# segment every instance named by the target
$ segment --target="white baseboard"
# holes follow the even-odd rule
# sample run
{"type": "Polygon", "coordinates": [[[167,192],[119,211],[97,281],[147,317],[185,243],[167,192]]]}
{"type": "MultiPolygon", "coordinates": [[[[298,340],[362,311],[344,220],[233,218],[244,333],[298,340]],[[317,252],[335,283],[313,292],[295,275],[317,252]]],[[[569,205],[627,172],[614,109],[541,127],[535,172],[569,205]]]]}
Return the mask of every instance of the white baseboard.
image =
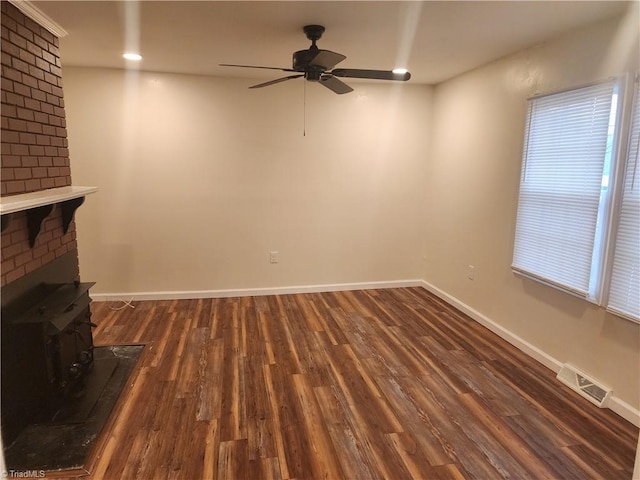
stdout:
{"type": "Polygon", "coordinates": [[[610,409],[620,416],[636,426],[636,427],[640,427],[640,411],[636,409],[627,403],[615,396],[615,392],[614,391],[609,400],[608,407],[610,409]]]}
{"type": "MultiPolygon", "coordinates": [[[[431,284],[423,280],[420,285],[427,290],[458,309],[499,336],[551,370],[555,373],[558,373],[563,363],[503,327],[468,305],[431,284]]],[[[615,396],[615,390],[608,401],[608,407],[617,414],[634,425],[640,428],[640,411],[615,396]]]]}
{"type": "Polygon", "coordinates": [[[134,301],[157,300],[193,299],[210,298],[224,298],[254,296],[277,295],[339,291],[377,289],[411,287],[423,287],[423,280],[398,280],[392,281],[369,282],[298,286],[263,288],[184,291],[141,292],[125,293],[91,293],[91,298],[95,301],[134,301]]]}

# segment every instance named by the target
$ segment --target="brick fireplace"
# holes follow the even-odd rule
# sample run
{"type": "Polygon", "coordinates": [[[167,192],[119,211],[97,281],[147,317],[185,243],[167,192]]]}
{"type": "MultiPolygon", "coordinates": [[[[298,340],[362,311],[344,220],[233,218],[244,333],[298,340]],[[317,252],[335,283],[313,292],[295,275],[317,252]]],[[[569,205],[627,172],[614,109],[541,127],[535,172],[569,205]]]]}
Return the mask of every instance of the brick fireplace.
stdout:
{"type": "MultiPolygon", "coordinates": [[[[2,197],[71,185],[71,177],[62,83],[61,63],[59,53],[59,39],[46,29],[26,16],[12,4],[4,0],[1,2],[2,70],[1,97],[1,137],[2,159],[0,179],[2,197]]],[[[60,209],[55,209],[45,221],[32,249],[29,245],[26,214],[22,212],[13,215],[1,238],[2,261],[1,268],[1,286],[4,287],[69,252],[77,259],[75,222],[71,222],[67,232],[63,232],[60,209]]]]}
{"type": "Polygon", "coordinates": [[[1,1],[2,50],[1,117],[1,137],[2,159],[1,170],[2,222],[1,248],[2,328],[2,431],[6,448],[31,422],[52,417],[64,403],[64,398],[94,364],[88,290],[91,285],[79,283],[78,255],[73,214],[84,198],[62,199],[49,193],[72,188],[62,85],[62,77],[58,38],[7,1],[1,1]],[[26,197],[33,195],[47,199],[45,204],[16,207],[26,197]]]}

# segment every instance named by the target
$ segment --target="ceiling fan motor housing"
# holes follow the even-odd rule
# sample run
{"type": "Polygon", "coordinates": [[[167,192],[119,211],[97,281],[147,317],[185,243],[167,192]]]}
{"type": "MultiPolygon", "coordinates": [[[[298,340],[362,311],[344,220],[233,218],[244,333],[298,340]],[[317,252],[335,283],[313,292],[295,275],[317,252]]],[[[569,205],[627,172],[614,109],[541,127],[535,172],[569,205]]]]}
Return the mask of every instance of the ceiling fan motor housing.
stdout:
{"type": "Polygon", "coordinates": [[[317,47],[298,51],[293,54],[293,70],[303,72],[317,70],[319,74],[324,70],[321,66],[317,66],[312,64],[313,59],[317,56],[320,50],[317,47]]]}

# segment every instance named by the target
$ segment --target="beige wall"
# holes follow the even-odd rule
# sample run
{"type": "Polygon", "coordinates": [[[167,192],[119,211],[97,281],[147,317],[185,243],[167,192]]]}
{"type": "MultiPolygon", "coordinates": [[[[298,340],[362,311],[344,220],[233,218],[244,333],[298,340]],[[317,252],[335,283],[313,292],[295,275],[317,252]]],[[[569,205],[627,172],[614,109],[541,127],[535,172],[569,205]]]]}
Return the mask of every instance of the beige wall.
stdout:
{"type": "Polygon", "coordinates": [[[426,245],[427,259],[424,277],[427,282],[444,291],[562,363],[568,362],[613,388],[616,396],[637,409],[640,404],[640,326],[607,313],[603,309],[582,300],[515,275],[510,270],[512,255],[527,98],[536,93],[548,92],[579,85],[636,69],[638,60],[637,13],[631,16],[633,35],[629,35],[627,22],[610,22],[578,32],[483,67],[438,86],[434,93],[432,142],[425,185],[428,196],[426,207],[426,245]],[[468,265],[476,266],[476,278],[472,281],[467,278],[468,265]]]}
{"type": "Polygon", "coordinates": [[[431,86],[360,83],[350,95],[338,96],[318,85],[306,85],[306,136],[303,136],[304,116],[303,81],[291,82],[259,90],[248,90],[251,80],[85,69],[65,68],[65,88],[74,184],[99,186],[99,193],[89,199],[78,214],[82,277],[97,282],[95,293],[114,293],[242,289],[418,279],[422,276],[423,210],[431,86]],[[269,264],[269,251],[279,251],[280,263],[269,264]]]}

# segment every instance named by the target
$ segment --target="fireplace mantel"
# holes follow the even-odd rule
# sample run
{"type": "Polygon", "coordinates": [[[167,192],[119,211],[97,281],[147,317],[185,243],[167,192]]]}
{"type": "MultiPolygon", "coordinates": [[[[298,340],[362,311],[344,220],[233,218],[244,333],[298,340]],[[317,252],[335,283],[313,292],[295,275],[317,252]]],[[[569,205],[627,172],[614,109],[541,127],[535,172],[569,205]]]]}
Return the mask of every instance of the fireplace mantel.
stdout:
{"type": "Polygon", "coordinates": [[[79,198],[97,191],[98,187],[70,186],[48,189],[22,194],[7,196],[0,198],[0,214],[4,215],[34,208],[51,204],[56,204],[68,200],[79,198]]]}
{"type": "Polygon", "coordinates": [[[54,205],[60,205],[62,214],[63,230],[66,233],[76,210],[84,201],[85,196],[97,191],[98,187],[66,186],[10,196],[0,197],[0,215],[2,215],[2,222],[1,229],[4,230],[8,224],[12,214],[23,211],[27,211],[27,218],[30,246],[33,247],[43,221],[53,210],[54,205]]]}

